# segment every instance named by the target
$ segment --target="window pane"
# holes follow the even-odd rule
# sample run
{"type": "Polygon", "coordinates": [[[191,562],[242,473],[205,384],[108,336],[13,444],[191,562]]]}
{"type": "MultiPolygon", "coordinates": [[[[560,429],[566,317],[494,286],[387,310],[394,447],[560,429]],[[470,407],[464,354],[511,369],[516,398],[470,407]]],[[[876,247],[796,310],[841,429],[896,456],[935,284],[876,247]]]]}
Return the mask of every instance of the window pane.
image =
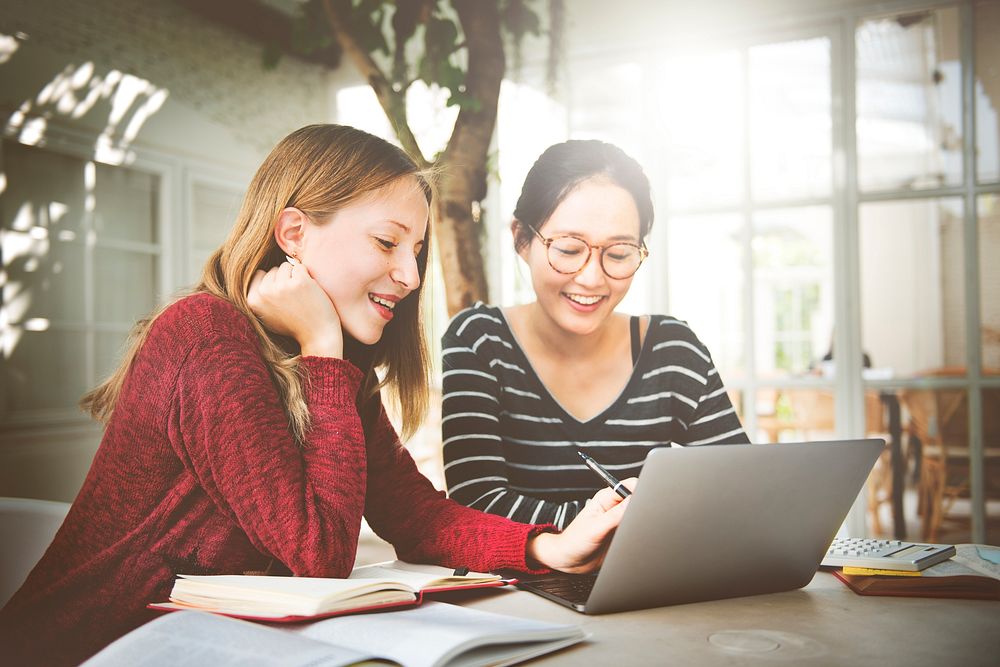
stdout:
{"type": "Polygon", "coordinates": [[[114,322],[131,324],[136,318],[141,317],[152,310],[155,305],[157,280],[156,278],[157,262],[155,257],[151,255],[104,248],[98,248],[95,253],[95,319],[100,322],[114,322]]]}
{"type": "Polygon", "coordinates": [[[752,193],[755,200],[768,200],[828,196],[831,189],[831,148],[830,45],[827,37],[753,47],[749,51],[750,140],[752,193]]]}
{"type": "Polygon", "coordinates": [[[2,248],[7,280],[3,287],[3,303],[6,316],[12,323],[20,323],[33,318],[79,322],[85,318],[84,307],[83,257],[84,247],[81,243],[35,238],[31,235],[8,231],[3,233],[2,248]]]}
{"type": "Polygon", "coordinates": [[[862,337],[864,349],[871,357],[873,365],[899,377],[964,366],[966,362],[963,218],[961,201],[957,197],[931,200],[870,203],[861,205],[859,218],[862,337]]]}
{"type": "Polygon", "coordinates": [[[757,212],[754,217],[753,261],[754,273],[755,356],[758,375],[766,377],[802,374],[814,367],[829,349],[833,322],[832,229],[831,210],[827,207],[805,207],[792,209],[779,209],[757,212]]]}
{"type": "Polygon", "coordinates": [[[1000,388],[987,388],[982,391],[983,440],[985,456],[984,473],[986,504],[986,544],[1000,544],[1000,474],[1000,388]]]}
{"type": "Polygon", "coordinates": [[[977,172],[980,183],[1000,180],[1000,38],[1000,2],[980,2],[975,5],[975,69],[976,75],[975,100],[977,157],[977,172]]]}
{"type": "Polygon", "coordinates": [[[743,160],[744,134],[744,92],[743,59],[739,52],[729,52],[670,59],[658,73],[661,78],[654,84],[654,101],[655,115],[652,131],[665,142],[664,169],[667,179],[667,204],[672,210],[738,204],[744,196],[743,160]]]}
{"type": "Polygon", "coordinates": [[[978,237],[980,282],[982,365],[983,369],[1000,373],[1000,263],[996,262],[1000,254],[1000,198],[996,195],[985,195],[978,198],[978,237]]]}
{"type": "Polygon", "coordinates": [[[96,164],[94,227],[100,239],[116,239],[146,243],[158,242],[157,224],[158,180],[156,176],[133,170],[96,164]]]}
{"type": "MultiPolygon", "coordinates": [[[[738,214],[675,217],[667,221],[670,314],[688,322],[710,351],[726,383],[746,375],[744,352],[744,290],[742,226],[738,214]]],[[[649,261],[663,261],[652,257],[649,261]]]]}
{"type": "MultiPolygon", "coordinates": [[[[82,229],[85,197],[84,178],[85,160],[8,141],[3,141],[3,172],[7,180],[7,189],[3,192],[2,221],[2,229],[29,232],[35,227],[43,228],[50,238],[77,239],[82,229]]],[[[9,259],[5,253],[5,263],[9,259]]]]}
{"type": "Polygon", "coordinates": [[[4,380],[6,401],[5,410],[7,414],[21,411],[45,409],[73,409],[90,383],[86,377],[82,360],[86,359],[86,335],[79,331],[32,331],[17,327],[9,327],[5,346],[4,380]]]}
{"type": "Polygon", "coordinates": [[[959,14],[956,7],[873,19],[862,22],[857,30],[857,136],[859,183],[863,190],[898,189],[921,189],[961,184],[962,173],[961,73],[959,47],[959,14]]]}
{"type": "Polygon", "coordinates": [[[103,332],[94,335],[95,341],[95,373],[96,377],[91,380],[91,384],[95,386],[106,378],[115,370],[122,359],[124,353],[127,336],[126,332],[117,333],[103,332]]]}
{"type": "Polygon", "coordinates": [[[924,507],[920,521],[921,539],[932,542],[968,542],[971,530],[970,476],[968,392],[964,389],[942,388],[910,388],[899,391],[903,420],[907,428],[909,456],[915,465],[919,465],[918,496],[931,507],[924,507]]]}

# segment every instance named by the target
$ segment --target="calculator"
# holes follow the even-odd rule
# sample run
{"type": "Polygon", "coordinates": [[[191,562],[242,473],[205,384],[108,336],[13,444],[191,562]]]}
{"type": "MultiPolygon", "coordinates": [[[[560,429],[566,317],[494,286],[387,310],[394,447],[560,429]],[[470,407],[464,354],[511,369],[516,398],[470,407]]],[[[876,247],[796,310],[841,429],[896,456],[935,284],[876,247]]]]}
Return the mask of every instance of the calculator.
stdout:
{"type": "Polygon", "coordinates": [[[956,554],[954,545],[915,543],[897,540],[884,540],[860,538],[836,538],[830,546],[820,566],[849,566],[888,570],[919,571],[949,558],[956,554]]]}

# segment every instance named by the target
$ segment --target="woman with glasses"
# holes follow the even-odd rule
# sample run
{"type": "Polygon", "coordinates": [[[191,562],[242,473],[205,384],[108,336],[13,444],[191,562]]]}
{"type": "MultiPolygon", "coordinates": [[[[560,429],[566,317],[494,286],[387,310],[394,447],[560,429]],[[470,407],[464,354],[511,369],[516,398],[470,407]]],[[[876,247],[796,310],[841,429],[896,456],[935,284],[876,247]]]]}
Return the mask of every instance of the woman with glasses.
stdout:
{"type": "Polygon", "coordinates": [[[443,433],[445,472],[450,496],[465,505],[526,523],[569,524],[603,482],[586,467],[578,452],[589,455],[619,479],[637,476],[650,448],[749,442],[707,350],[685,322],[665,315],[631,316],[614,312],[649,252],[644,244],[654,218],[649,182],[638,163],[615,146],[599,141],[569,141],[547,148],[529,171],[514,213],[512,229],[516,251],[527,264],[536,298],[534,302],[503,309],[480,304],[457,315],[443,337],[443,433]]]}

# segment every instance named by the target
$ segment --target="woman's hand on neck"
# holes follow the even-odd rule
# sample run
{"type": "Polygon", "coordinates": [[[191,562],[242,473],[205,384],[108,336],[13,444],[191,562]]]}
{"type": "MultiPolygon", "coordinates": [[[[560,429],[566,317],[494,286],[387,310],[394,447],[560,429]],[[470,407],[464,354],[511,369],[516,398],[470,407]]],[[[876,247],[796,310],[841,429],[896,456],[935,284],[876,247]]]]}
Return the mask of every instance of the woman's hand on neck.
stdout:
{"type": "Polygon", "coordinates": [[[332,302],[323,290],[312,278],[303,265],[285,262],[266,272],[257,270],[248,289],[247,302],[252,311],[268,329],[278,334],[293,338],[298,343],[302,356],[311,356],[343,358],[344,341],[341,322],[332,302]]]}

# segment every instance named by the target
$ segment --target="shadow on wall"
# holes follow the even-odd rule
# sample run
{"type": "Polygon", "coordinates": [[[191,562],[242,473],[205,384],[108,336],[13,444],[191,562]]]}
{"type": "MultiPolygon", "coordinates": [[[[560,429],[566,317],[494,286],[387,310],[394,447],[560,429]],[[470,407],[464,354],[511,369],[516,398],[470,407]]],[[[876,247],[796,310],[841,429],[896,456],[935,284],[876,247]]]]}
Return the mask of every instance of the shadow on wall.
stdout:
{"type": "MultiPolygon", "coordinates": [[[[147,245],[163,242],[150,233],[148,240],[133,213],[144,205],[155,216],[151,196],[142,197],[155,177],[116,170],[135,161],[132,145],[150,118],[162,109],[170,92],[139,77],[111,68],[102,69],[87,60],[71,62],[34,47],[26,34],[0,35],[0,107],[4,132],[0,161],[0,291],[0,344],[4,361],[0,375],[0,495],[73,499],[100,441],[101,428],[75,408],[80,396],[105,369],[103,350],[115,348],[137,313],[112,324],[81,288],[101,279],[103,263],[119,273],[120,283],[111,282],[111,301],[121,302],[138,281],[121,279],[121,266],[141,255],[147,245]],[[110,264],[102,260],[116,252],[121,259],[110,264]],[[100,243],[100,234],[112,239],[111,245],[100,243]]],[[[155,284],[155,277],[143,266],[150,279],[138,282],[142,288],[155,284]]]]}
{"type": "MultiPolygon", "coordinates": [[[[69,63],[62,70],[54,73],[48,83],[32,95],[22,100],[5,121],[5,136],[14,137],[21,143],[29,145],[44,145],[50,119],[60,116],[71,123],[89,116],[92,126],[97,127],[94,138],[94,160],[110,164],[126,164],[135,158],[129,152],[129,147],[147,120],[161,108],[170,92],[139,77],[112,69],[105,72],[98,71],[93,62],[69,63]],[[104,121],[93,124],[96,119],[104,121]]],[[[27,39],[26,35],[19,33],[13,36],[0,34],[0,66],[18,68],[17,53],[27,39]]]]}

